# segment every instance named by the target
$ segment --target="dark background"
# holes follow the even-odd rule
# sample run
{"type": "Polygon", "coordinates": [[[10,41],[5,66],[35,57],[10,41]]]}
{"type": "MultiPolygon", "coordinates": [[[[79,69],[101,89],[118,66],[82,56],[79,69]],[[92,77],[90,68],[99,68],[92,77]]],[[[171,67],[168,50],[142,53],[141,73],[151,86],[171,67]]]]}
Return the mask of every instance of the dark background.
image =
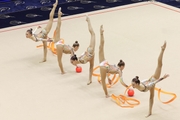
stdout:
{"type": "MultiPolygon", "coordinates": [[[[49,19],[49,13],[55,0],[0,0],[0,29],[17,25],[40,21],[49,19]]],[[[113,7],[141,2],[148,1],[146,0],[88,0],[58,0],[58,6],[56,11],[57,13],[58,8],[61,7],[64,14],[63,16],[67,16],[86,12],[99,10],[101,9],[105,9],[113,7]]],[[[180,6],[180,0],[158,0],[156,1],[162,2],[166,4],[174,6],[179,8],[180,6]]],[[[58,17],[55,14],[54,18],[58,17]]]]}

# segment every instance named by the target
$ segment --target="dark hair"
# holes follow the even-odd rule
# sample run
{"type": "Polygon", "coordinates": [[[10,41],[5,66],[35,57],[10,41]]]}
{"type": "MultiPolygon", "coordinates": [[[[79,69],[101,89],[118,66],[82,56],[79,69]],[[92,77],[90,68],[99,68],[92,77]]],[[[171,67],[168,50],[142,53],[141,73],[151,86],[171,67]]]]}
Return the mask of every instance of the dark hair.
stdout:
{"type": "Polygon", "coordinates": [[[125,66],[125,62],[122,60],[120,60],[117,66],[122,67],[120,66],[125,66]]]}
{"type": "Polygon", "coordinates": [[[75,46],[79,47],[79,45],[78,41],[75,41],[74,45],[73,43],[73,47],[77,47],[75,46]]]}
{"type": "Polygon", "coordinates": [[[32,35],[32,33],[33,29],[31,28],[26,31],[32,35]]]}
{"type": "Polygon", "coordinates": [[[76,61],[74,60],[78,60],[78,59],[75,54],[71,57],[71,60],[76,61]]]}
{"type": "Polygon", "coordinates": [[[137,76],[131,80],[133,81],[131,82],[135,82],[136,84],[140,84],[140,81],[138,76],[137,76]]]}

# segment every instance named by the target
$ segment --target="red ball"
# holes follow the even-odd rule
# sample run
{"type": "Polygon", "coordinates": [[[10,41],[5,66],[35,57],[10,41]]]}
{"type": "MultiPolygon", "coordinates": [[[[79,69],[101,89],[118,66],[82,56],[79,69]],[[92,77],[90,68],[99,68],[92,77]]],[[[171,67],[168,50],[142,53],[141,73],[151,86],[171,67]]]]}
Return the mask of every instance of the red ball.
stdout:
{"type": "Polygon", "coordinates": [[[76,67],[76,72],[78,73],[82,72],[82,68],[79,66],[76,67]]]}
{"type": "Polygon", "coordinates": [[[128,92],[128,96],[130,96],[130,97],[134,96],[134,90],[133,89],[129,89],[128,92]]]}

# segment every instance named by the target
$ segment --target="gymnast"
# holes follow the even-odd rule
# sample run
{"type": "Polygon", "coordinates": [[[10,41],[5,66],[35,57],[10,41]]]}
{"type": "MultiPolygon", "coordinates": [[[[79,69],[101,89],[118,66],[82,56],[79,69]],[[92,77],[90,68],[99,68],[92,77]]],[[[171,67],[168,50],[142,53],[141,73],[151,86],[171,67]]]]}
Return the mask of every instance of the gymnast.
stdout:
{"type": "Polygon", "coordinates": [[[67,54],[71,54],[71,56],[73,56],[75,51],[77,51],[79,49],[79,45],[78,41],[75,41],[75,42],[72,47],[69,45],[65,45],[61,39],[60,41],[60,35],[61,19],[61,14],[62,16],[61,8],[59,8],[58,15],[58,20],[55,34],[54,38],[54,42],[56,45],[57,56],[58,62],[61,72],[61,74],[65,74],[65,72],[63,68],[62,61],[62,57],[63,53],[67,54]]]}
{"type": "Polygon", "coordinates": [[[151,75],[153,76],[149,78],[151,79],[140,81],[138,76],[136,76],[136,77],[132,79],[132,87],[137,89],[142,92],[145,92],[150,91],[149,107],[149,112],[147,116],[145,117],[149,117],[152,113],[152,109],[154,101],[154,90],[156,83],[157,83],[163,80],[168,77],[170,76],[167,74],[166,74],[162,77],[160,78],[162,66],[162,62],[163,56],[166,46],[166,42],[164,42],[164,44],[161,48],[161,50],[160,54],[158,58],[158,62],[157,67],[155,71],[154,75],[151,75]]]}
{"type": "Polygon", "coordinates": [[[109,97],[107,90],[107,88],[105,80],[107,77],[108,79],[109,84],[111,84],[111,80],[108,75],[109,73],[112,74],[119,74],[120,78],[120,82],[126,87],[129,87],[123,82],[122,75],[122,70],[123,70],[125,66],[125,62],[122,60],[120,60],[118,64],[116,65],[118,66],[114,65],[110,65],[106,59],[105,60],[104,51],[104,33],[103,35],[104,31],[103,27],[101,24],[100,31],[100,39],[99,54],[100,71],[101,78],[103,90],[104,90],[106,97],[109,97]]]}
{"type": "Polygon", "coordinates": [[[85,52],[79,57],[78,57],[74,54],[71,58],[71,63],[76,66],[78,65],[76,64],[86,64],[88,62],[90,63],[89,74],[89,79],[87,83],[87,85],[90,85],[92,82],[92,76],[94,64],[94,59],[95,43],[95,34],[91,25],[91,23],[89,18],[86,14],[86,20],[88,24],[88,28],[91,35],[90,44],[85,52]]]}
{"type": "Polygon", "coordinates": [[[46,62],[47,50],[47,42],[51,42],[51,41],[48,37],[48,33],[49,33],[52,27],[54,14],[57,6],[58,4],[58,0],[56,0],[56,1],[53,5],[53,7],[49,15],[49,20],[45,28],[42,29],[40,33],[36,34],[34,33],[38,30],[37,29],[41,28],[41,26],[38,26],[34,31],[32,28],[28,30],[27,30],[26,34],[26,38],[28,38],[36,42],[41,41],[42,41],[44,49],[44,57],[42,61],[42,62],[46,62]]]}

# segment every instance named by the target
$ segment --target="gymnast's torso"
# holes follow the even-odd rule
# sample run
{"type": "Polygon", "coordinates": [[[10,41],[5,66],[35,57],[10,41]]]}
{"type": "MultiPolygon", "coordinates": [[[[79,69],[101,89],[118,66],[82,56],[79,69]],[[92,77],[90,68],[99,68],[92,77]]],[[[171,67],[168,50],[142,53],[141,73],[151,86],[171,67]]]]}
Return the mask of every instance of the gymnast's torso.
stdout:
{"type": "Polygon", "coordinates": [[[47,33],[45,29],[42,29],[42,31],[40,33],[36,34],[34,32],[33,36],[36,41],[39,41],[41,37],[42,38],[44,39],[47,38],[47,33]]]}
{"type": "Polygon", "coordinates": [[[73,49],[70,45],[68,45],[64,44],[62,40],[59,40],[59,41],[55,43],[57,48],[59,47],[57,46],[62,46],[63,48],[63,53],[67,54],[71,54],[72,51],[74,54],[73,49]]]}
{"type": "Polygon", "coordinates": [[[157,80],[153,77],[149,78],[151,79],[146,79],[142,81],[141,80],[141,84],[144,88],[145,89],[139,91],[143,92],[146,92],[155,86],[155,81],[157,80]]]}
{"type": "Polygon", "coordinates": [[[92,48],[88,47],[87,51],[84,52],[78,59],[81,64],[85,64],[91,60],[93,58],[94,54],[92,48]]]}
{"type": "Polygon", "coordinates": [[[107,60],[105,60],[100,63],[100,67],[102,67],[106,69],[107,71],[107,73],[115,74],[119,74],[119,72],[121,72],[119,67],[115,65],[110,65],[107,60]]]}

